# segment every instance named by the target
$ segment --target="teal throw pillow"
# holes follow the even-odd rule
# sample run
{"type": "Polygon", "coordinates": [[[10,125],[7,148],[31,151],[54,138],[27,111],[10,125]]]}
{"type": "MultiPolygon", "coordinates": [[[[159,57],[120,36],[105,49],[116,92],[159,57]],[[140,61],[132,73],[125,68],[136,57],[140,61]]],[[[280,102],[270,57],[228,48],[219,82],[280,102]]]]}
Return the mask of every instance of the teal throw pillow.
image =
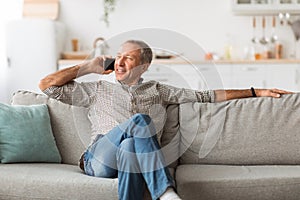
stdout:
{"type": "Polygon", "coordinates": [[[59,152],[51,129],[50,118],[47,105],[46,104],[25,106],[17,105],[12,106],[6,104],[0,103],[0,163],[7,163],[30,162],[46,162],[61,163],[61,157],[59,152]]]}

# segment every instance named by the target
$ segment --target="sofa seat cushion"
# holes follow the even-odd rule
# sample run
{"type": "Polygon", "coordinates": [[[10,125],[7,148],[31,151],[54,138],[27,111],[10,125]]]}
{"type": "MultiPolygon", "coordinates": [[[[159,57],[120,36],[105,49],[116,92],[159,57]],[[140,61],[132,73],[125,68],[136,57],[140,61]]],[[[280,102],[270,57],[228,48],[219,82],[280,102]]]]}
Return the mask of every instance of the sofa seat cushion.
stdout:
{"type": "MultiPolygon", "coordinates": [[[[53,200],[98,200],[98,199],[105,200],[118,200],[118,179],[102,178],[89,176],[84,173],[78,166],[65,164],[44,163],[24,164],[19,163],[17,164],[0,164],[0,199],[11,200],[30,200],[37,199],[44,200],[42,199],[53,200]]],[[[145,191],[144,200],[150,200],[151,198],[149,192],[145,191]]],[[[174,177],[175,171],[173,168],[169,168],[172,176],[174,177]]]]}
{"type": "Polygon", "coordinates": [[[10,200],[12,199],[16,200],[23,199],[21,200],[44,199],[55,200],[59,199],[68,200],[85,199],[90,200],[94,199],[109,200],[118,199],[118,191],[117,193],[118,183],[117,179],[99,178],[93,177],[86,175],[80,170],[78,166],[63,164],[51,164],[0,164],[0,199],[10,200]]]}
{"type": "Polygon", "coordinates": [[[299,199],[300,193],[300,166],[286,165],[237,166],[229,165],[179,165],[176,171],[176,179],[178,194],[185,200],[221,200],[238,200],[243,199],[252,200],[273,200],[286,199],[288,200],[299,199]]]}

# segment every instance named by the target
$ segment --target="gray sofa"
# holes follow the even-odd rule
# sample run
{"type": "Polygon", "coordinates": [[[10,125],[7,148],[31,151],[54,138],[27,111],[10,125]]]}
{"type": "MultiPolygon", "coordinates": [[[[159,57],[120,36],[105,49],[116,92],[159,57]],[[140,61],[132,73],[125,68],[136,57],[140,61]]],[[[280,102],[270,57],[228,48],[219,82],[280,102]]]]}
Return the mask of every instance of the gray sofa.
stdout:
{"type": "MultiPolygon", "coordinates": [[[[251,98],[228,101],[220,103],[190,103],[179,105],[172,105],[168,107],[168,118],[161,141],[166,160],[176,181],[178,194],[185,200],[236,199],[300,199],[300,94],[284,95],[281,99],[267,98],[251,98]]],[[[53,133],[62,158],[62,164],[42,163],[30,163],[0,164],[0,199],[6,200],[13,199],[63,199],[82,199],[89,200],[96,199],[107,200],[118,199],[117,191],[118,183],[117,179],[98,178],[85,175],[77,165],[79,157],[90,141],[89,131],[90,125],[87,116],[87,109],[64,104],[40,94],[24,91],[15,92],[11,104],[27,105],[34,104],[48,104],[53,133]]]]}

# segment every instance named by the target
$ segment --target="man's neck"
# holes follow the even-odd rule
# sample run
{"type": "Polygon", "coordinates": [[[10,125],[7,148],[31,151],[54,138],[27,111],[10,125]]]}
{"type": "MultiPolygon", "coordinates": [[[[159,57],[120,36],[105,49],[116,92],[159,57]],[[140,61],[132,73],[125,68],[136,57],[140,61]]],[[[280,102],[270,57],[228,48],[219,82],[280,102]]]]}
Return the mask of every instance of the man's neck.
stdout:
{"type": "Polygon", "coordinates": [[[119,82],[123,85],[126,85],[130,87],[133,86],[141,84],[143,82],[143,78],[139,78],[138,80],[130,83],[128,83],[121,81],[117,81],[119,82]]]}

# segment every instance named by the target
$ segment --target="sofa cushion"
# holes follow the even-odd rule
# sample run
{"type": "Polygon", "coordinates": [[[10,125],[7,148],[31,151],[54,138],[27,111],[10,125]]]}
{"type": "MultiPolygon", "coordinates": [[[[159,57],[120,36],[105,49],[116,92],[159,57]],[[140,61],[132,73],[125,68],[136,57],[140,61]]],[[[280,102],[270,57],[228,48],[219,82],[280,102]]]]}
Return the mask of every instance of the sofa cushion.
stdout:
{"type": "Polygon", "coordinates": [[[174,168],[177,166],[179,157],[179,146],[180,142],[179,123],[179,105],[173,104],[174,105],[169,105],[167,108],[167,119],[165,123],[161,140],[162,151],[165,158],[166,163],[169,167],[173,167],[174,168]]]}
{"type": "Polygon", "coordinates": [[[10,164],[8,165],[0,164],[0,199],[11,200],[18,200],[47,199],[51,200],[64,199],[64,200],[85,199],[90,200],[95,199],[107,200],[118,199],[118,180],[116,179],[101,178],[85,175],[77,166],[64,164],[44,164],[36,163],[34,164],[10,164]]]}
{"type": "Polygon", "coordinates": [[[284,199],[295,200],[299,199],[300,193],[299,186],[300,188],[300,166],[278,165],[270,166],[241,166],[219,165],[179,165],[176,171],[176,175],[177,191],[182,199],[193,200],[239,200],[243,199],[252,200],[286,200],[284,199]]]}
{"type": "Polygon", "coordinates": [[[180,123],[181,143],[180,150],[183,154],[179,161],[183,164],[186,163],[229,164],[300,164],[300,156],[299,152],[300,148],[300,93],[284,95],[280,98],[263,97],[257,98],[249,98],[227,101],[219,103],[192,103],[180,105],[180,123]]]}
{"type": "Polygon", "coordinates": [[[89,144],[90,142],[90,135],[91,131],[90,122],[87,117],[88,111],[86,108],[73,106],[62,103],[54,99],[48,98],[46,95],[33,93],[28,91],[18,91],[13,95],[12,100],[12,105],[24,105],[43,104],[47,104],[49,111],[51,123],[52,128],[55,139],[62,158],[62,163],[71,164],[77,165],[80,156],[89,144]]]}
{"type": "Polygon", "coordinates": [[[54,162],[58,163],[61,161],[61,157],[57,148],[50,124],[50,120],[47,105],[16,106],[14,106],[0,103],[0,162],[3,163],[28,162],[54,162]]]}
{"type": "MultiPolygon", "coordinates": [[[[66,200],[79,200],[83,199],[92,200],[118,200],[118,179],[114,178],[102,178],[85,175],[81,169],[77,166],[65,164],[41,164],[43,163],[25,164],[0,164],[0,199],[7,200],[20,200],[18,199],[27,200],[38,199],[59,200],[57,199],[66,200]]],[[[144,200],[148,200],[151,199],[148,191],[145,193],[144,200]]],[[[170,172],[173,177],[174,175],[175,171],[171,168],[170,172]]]]}

